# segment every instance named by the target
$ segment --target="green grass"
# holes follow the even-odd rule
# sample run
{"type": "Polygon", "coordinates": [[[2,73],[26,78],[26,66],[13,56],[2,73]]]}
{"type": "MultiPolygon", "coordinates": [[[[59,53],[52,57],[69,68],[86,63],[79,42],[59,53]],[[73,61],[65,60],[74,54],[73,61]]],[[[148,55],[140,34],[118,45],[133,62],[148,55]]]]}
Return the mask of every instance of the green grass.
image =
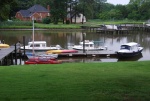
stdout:
{"type": "Polygon", "coordinates": [[[64,29],[68,29],[68,28],[72,29],[76,29],[80,28],[81,24],[64,24],[60,23],[58,24],[54,24],[50,23],[52,24],[47,24],[35,23],[35,28],[43,28],[50,29],[48,28],[53,29],[58,29],[59,28],[64,29]]]}
{"type": "Polygon", "coordinates": [[[51,65],[39,65],[7,66],[0,66],[0,101],[148,101],[150,98],[149,93],[150,95],[150,61],[142,61],[140,62],[136,62],[102,63],[74,63],[51,65]]]}
{"type": "MultiPolygon", "coordinates": [[[[50,24],[35,23],[35,28],[48,29],[78,29],[82,27],[80,26],[97,26],[103,24],[143,24],[143,21],[139,21],[127,20],[122,20],[108,21],[104,21],[97,19],[93,20],[89,20],[85,23],[83,24],[79,23],[81,24],[62,24],[62,22],[57,24],[50,23],[50,24]]],[[[24,28],[25,29],[32,28],[32,22],[18,21],[14,21],[10,22],[0,22],[0,29],[6,29],[4,28],[12,29],[16,29],[14,28],[18,29],[20,28],[20,29],[24,28]]]]}

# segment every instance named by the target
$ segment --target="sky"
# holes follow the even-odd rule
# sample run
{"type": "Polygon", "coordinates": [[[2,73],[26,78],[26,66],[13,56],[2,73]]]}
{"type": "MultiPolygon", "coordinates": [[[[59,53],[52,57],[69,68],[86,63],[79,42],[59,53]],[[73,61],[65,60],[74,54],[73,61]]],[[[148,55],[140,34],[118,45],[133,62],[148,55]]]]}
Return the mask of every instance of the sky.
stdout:
{"type": "Polygon", "coordinates": [[[115,5],[118,4],[124,5],[128,4],[130,0],[107,0],[107,2],[115,5]]]}

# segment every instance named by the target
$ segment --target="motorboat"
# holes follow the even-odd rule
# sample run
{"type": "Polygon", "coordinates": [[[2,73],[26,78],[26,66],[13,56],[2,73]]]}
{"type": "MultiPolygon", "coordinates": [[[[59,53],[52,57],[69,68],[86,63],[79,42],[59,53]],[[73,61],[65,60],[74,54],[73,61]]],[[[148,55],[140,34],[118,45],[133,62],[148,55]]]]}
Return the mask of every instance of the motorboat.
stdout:
{"type": "MultiPolygon", "coordinates": [[[[0,50],[1,48],[9,48],[10,46],[8,44],[5,44],[4,42],[1,42],[1,40],[0,40],[0,50]]],[[[4,40],[3,40],[4,41],[4,40]]]]}
{"type": "Polygon", "coordinates": [[[77,53],[79,51],[72,49],[64,49],[62,50],[52,50],[46,51],[46,54],[55,54],[68,53],[77,53]]]}
{"type": "Polygon", "coordinates": [[[116,52],[118,56],[118,57],[122,58],[123,57],[131,57],[141,54],[141,53],[143,49],[143,47],[139,46],[141,45],[135,42],[129,42],[131,43],[122,44],[119,51],[116,52]]]}
{"type": "Polygon", "coordinates": [[[76,50],[83,50],[90,51],[103,50],[107,49],[107,47],[103,47],[95,44],[94,41],[87,40],[80,42],[79,41],[79,45],[75,45],[68,47],[76,50]]]}
{"type": "MultiPolygon", "coordinates": [[[[29,44],[25,46],[25,50],[29,50],[40,51],[45,51],[52,50],[57,49],[55,50],[60,49],[62,49],[60,45],[54,45],[47,47],[46,41],[32,41],[27,43],[29,44]]],[[[21,48],[23,51],[24,47],[23,46],[19,48],[21,48]]]]}
{"type": "Polygon", "coordinates": [[[54,59],[58,58],[58,54],[52,54],[54,53],[49,54],[51,53],[47,54],[38,54],[34,53],[34,54],[31,52],[27,52],[25,53],[28,58],[29,59],[34,57],[38,57],[41,58],[42,57],[43,58],[54,59]]]}
{"type": "Polygon", "coordinates": [[[3,48],[8,48],[11,47],[7,44],[0,43],[0,49],[3,48]]]}
{"type": "Polygon", "coordinates": [[[61,61],[54,59],[50,59],[46,57],[34,57],[32,58],[31,58],[26,61],[25,60],[25,64],[58,64],[63,63],[61,61]]]}

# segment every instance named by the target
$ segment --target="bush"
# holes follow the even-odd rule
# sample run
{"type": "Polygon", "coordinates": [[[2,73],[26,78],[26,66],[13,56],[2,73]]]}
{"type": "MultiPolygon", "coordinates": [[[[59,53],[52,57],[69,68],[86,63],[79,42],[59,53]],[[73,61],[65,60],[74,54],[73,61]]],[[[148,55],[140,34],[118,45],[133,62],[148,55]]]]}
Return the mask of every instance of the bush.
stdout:
{"type": "Polygon", "coordinates": [[[70,21],[68,20],[66,20],[66,24],[70,24],[70,21]]]}
{"type": "Polygon", "coordinates": [[[1,21],[0,26],[32,26],[32,22],[28,21],[4,21],[6,22],[2,22],[1,21]]]}
{"type": "Polygon", "coordinates": [[[50,18],[46,17],[48,18],[45,18],[41,21],[45,24],[47,24],[51,23],[51,22],[50,18]]]}

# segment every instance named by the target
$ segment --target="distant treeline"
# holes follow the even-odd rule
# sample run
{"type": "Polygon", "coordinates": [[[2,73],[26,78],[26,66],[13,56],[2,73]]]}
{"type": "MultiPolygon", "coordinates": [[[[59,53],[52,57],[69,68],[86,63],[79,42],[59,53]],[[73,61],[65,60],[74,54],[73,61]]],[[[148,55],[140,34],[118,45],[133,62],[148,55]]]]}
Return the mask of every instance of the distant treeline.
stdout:
{"type": "Polygon", "coordinates": [[[124,19],[133,20],[148,20],[150,17],[150,11],[149,7],[150,3],[150,0],[130,0],[129,4],[125,5],[115,5],[108,3],[105,2],[108,0],[1,0],[0,3],[0,21],[16,18],[15,17],[16,12],[20,10],[27,9],[35,4],[39,4],[45,7],[47,7],[47,5],[50,5],[50,12],[52,21],[55,21],[56,23],[60,20],[64,20],[67,16],[68,13],[73,14],[71,15],[82,13],[86,16],[87,19],[92,19],[111,20],[120,20],[124,19]],[[69,11],[66,9],[70,9],[69,11]]]}

